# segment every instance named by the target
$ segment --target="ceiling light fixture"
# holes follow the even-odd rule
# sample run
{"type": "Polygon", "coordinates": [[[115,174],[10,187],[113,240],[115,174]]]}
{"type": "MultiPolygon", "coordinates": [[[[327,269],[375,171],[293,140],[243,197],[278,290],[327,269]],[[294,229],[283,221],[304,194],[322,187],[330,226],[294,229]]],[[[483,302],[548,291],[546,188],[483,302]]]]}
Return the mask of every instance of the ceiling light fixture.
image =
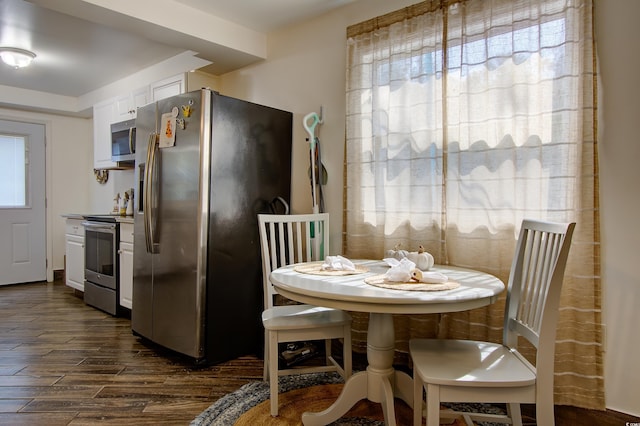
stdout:
{"type": "Polygon", "coordinates": [[[36,56],[36,54],[30,51],[23,49],[11,47],[0,47],[0,57],[4,63],[15,68],[20,68],[28,66],[31,62],[36,56]]]}

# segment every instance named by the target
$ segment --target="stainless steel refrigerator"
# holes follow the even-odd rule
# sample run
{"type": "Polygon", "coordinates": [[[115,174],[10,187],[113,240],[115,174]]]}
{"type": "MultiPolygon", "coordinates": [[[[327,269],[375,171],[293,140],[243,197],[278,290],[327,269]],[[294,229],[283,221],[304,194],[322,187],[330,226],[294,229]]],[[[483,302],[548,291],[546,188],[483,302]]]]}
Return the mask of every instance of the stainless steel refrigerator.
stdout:
{"type": "Polygon", "coordinates": [[[203,89],[156,102],[139,109],[137,114],[135,176],[137,184],[134,213],[134,274],[131,319],[134,334],[203,363],[217,363],[246,354],[259,353],[263,339],[260,318],[262,307],[261,266],[257,214],[268,210],[274,199],[280,197],[288,202],[290,198],[291,170],[292,113],[228,97],[203,89]]]}

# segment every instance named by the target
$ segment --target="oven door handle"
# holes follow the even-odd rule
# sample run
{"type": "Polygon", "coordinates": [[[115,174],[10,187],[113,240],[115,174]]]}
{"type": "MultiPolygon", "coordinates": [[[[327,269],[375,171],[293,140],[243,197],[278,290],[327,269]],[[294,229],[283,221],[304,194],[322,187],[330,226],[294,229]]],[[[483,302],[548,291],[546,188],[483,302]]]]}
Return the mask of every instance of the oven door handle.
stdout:
{"type": "Polygon", "coordinates": [[[148,253],[158,253],[158,244],[156,240],[156,218],[157,186],[154,180],[157,176],[157,167],[156,160],[158,148],[158,139],[159,135],[156,133],[151,133],[149,137],[146,162],[144,184],[144,209],[143,214],[145,233],[146,249],[148,253]]]}
{"type": "Polygon", "coordinates": [[[82,222],[82,225],[86,228],[97,231],[102,231],[110,233],[115,233],[115,225],[110,225],[98,224],[94,222],[82,222]]]}

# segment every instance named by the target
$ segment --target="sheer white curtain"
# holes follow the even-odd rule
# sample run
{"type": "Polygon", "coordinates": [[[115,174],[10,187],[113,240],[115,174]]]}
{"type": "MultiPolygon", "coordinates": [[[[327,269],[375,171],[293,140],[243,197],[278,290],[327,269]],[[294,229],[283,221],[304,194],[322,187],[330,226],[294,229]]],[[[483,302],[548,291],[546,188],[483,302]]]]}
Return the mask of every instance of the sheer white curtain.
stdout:
{"type": "MultiPolygon", "coordinates": [[[[427,1],[348,28],[346,190],[344,251],[348,256],[381,258],[385,250],[398,244],[412,251],[422,244],[439,262],[482,269],[507,280],[520,223],[524,217],[577,223],[563,292],[556,358],[556,403],[596,408],[604,408],[600,315],[599,244],[597,186],[597,151],[595,137],[595,61],[593,44],[591,0],[484,0],[450,1],[427,1]]],[[[503,300],[488,308],[441,316],[396,317],[397,355],[399,362],[406,361],[406,343],[411,336],[434,336],[501,340],[503,300]]],[[[364,349],[366,317],[356,316],[355,347],[364,349]]]]}

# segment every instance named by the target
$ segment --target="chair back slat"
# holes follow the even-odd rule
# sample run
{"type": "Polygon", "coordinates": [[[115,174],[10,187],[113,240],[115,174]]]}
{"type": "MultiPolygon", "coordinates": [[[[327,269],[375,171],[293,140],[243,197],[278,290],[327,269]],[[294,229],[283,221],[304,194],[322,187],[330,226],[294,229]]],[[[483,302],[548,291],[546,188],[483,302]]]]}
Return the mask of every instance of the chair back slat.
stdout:
{"type": "Polygon", "coordinates": [[[269,280],[269,276],[272,271],[280,267],[298,263],[324,259],[324,251],[328,251],[329,245],[329,214],[324,212],[319,214],[286,215],[258,214],[263,270],[264,307],[266,309],[273,307],[273,296],[278,293],[269,280]]]}
{"type": "Polygon", "coordinates": [[[298,222],[288,224],[291,233],[292,231],[292,226],[295,225],[295,231],[292,236],[290,240],[292,257],[289,264],[303,262],[311,259],[304,259],[304,248],[309,247],[307,240],[309,232],[303,230],[303,222],[298,221],[298,222]],[[293,242],[295,239],[295,253],[293,250],[293,242]],[[305,242],[303,246],[303,238],[305,242]]]}
{"type": "Polygon", "coordinates": [[[520,303],[520,310],[518,318],[523,324],[527,325],[538,334],[544,300],[547,294],[547,286],[549,282],[550,265],[554,259],[552,251],[549,250],[549,242],[554,236],[545,233],[529,229],[525,229],[525,236],[527,243],[528,260],[525,271],[523,275],[521,288],[524,296],[520,303]]]}

